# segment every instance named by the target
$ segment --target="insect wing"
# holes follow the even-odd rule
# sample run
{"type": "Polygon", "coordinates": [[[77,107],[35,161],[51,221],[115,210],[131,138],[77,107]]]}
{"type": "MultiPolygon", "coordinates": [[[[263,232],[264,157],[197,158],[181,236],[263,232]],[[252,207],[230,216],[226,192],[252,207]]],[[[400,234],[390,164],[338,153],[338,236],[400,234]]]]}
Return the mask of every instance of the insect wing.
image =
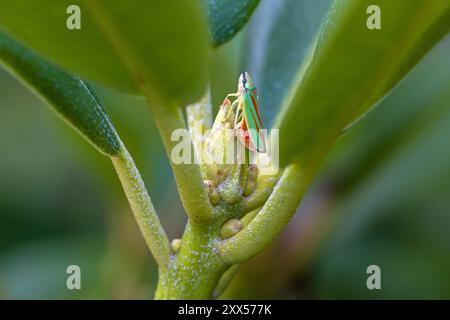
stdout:
{"type": "Polygon", "coordinates": [[[256,151],[256,149],[252,142],[251,142],[248,130],[247,129],[247,125],[244,118],[241,122],[239,126],[239,128],[237,136],[238,138],[245,147],[251,151],[256,151]]]}
{"type": "Polygon", "coordinates": [[[259,112],[256,95],[256,89],[245,91],[243,98],[243,113],[246,124],[249,130],[248,131],[251,143],[255,146],[258,152],[265,153],[266,149],[264,136],[260,130],[262,129],[262,123],[259,112]]]}

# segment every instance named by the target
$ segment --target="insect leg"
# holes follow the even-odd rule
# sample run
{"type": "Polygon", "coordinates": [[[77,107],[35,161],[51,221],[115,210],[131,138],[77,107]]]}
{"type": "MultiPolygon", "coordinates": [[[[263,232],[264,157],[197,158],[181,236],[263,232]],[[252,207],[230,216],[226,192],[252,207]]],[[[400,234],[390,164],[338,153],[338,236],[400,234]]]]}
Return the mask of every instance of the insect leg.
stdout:
{"type": "Polygon", "coordinates": [[[235,116],[234,127],[235,129],[236,127],[238,122],[239,112],[236,112],[235,116]]]}
{"type": "Polygon", "coordinates": [[[234,134],[238,127],[238,125],[242,120],[243,115],[242,108],[242,103],[240,100],[236,111],[234,124],[233,128],[233,132],[234,134]]]}
{"type": "Polygon", "coordinates": [[[226,98],[231,97],[238,97],[240,94],[240,92],[235,92],[237,93],[232,93],[227,95],[226,98]]]}
{"type": "Polygon", "coordinates": [[[237,99],[232,103],[231,107],[226,116],[225,119],[228,119],[230,115],[233,110],[237,109],[237,105],[239,104],[239,100],[241,99],[237,99]]]}

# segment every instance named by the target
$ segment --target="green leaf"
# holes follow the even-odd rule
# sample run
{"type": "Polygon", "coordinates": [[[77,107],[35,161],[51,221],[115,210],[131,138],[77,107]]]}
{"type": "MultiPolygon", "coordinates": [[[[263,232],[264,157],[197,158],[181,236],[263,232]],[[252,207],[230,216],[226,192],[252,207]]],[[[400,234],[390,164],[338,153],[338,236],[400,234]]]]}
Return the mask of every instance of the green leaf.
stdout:
{"type": "Polygon", "coordinates": [[[257,86],[259,103],[265,125],[269,127],[271,122],[278,113],[286,93],[286,89],[291,87],[300,66],[304,58],[308,54],[309,46],[313,42],[332,0],[265,0],[260,6],[257,12],[246,30],[247,46],[243,58],[246,68],[257,86]]]}
{"type": "Polygon", "coordinates": [[[213,46],[220,46],[233,38],[244,26],[250,18],[260,1],[261,0],[202,0],[207,14],[209,24],[210,36],[210,40],[213,46]]]}
{"type": "MultiPolygon", "coordinates": [[[[327,158],[333,169],[339,176],[340,189],[346,189],[346,185],[352,185],[356,184],[355,180],[363,178],[369,173],[376,169],[377,165],[403,145],[433,123],[447,110],[450,97],[446,92],[450,92],[450,66],[447,62],[450,54],[450,41],[446,40],[434,48],[430,53],[390,95],[383,100],[377,108],[354,126],[351,132],[339,139],[338,145],[334,148],[331,157],[327,158]]],[[[401,187],[402,192],[407,188],[401,187]]]]}
{"type": "Polygon", "coordinates": [[[108,116],[103,109],[100,102],[94,92],[86,82],[75,76],[69,74],[46,61],[18,42],[5,32],[0,29],[0,62],[4,63],[8,70],[19,78],[47,103],[52,109],[72,126],[101,152],[108,155],[117,154],[121,148],[121,142],[108,116]]]}
{"type": "Polygon", "coordinates": [[[295,83],[277,120],[275,127],[280,127],[280,163],[285,164],[292,161],[315,166],[332,145],[343,129],[355,121],[390,91],[433,46],[447,34],[450,28],[450,2],[446,0],[412,0],[408,1],[372,0],[338,0],[334,4],[327,17],[313,49],[306,62],[299,70],[295,83]],[[381,9],[382,30],[369,30],[366,25],[366,21],[369,16],[366,12],[369,5],[378,5],[381,9]]]}
{"type": "Polygon", "coordinates": [[[331,162],[334,177],[340,178],[331,182],[337,192],[333,196],[333,203],[327,216],[330,221],[337,221],[331,234],[327,234],[327,243],[321,250],[317,277],[328,293],[326,297],[345,298],[358,297],[373,298],[366,288],[360,285],[360,277],[351,275],[353,270],[347,272],[345,284],[339,281],[344,276],[340,271],[349,270],[354,266],[369,265],[373,260],[385,270],[389,269],[389,281],[377,295],[379,299],[412,298],[443,298],[450,294],[448,274],[450,263],[450,234],[447,229],[450,222],[450,173],[448,166],[450,155],[448,140],[450,133],[450,71],[448,60],[450,45],[447,41],[445,50],[427,58],[427,69],[416,68],[413,83],[410,76],[401,84],[399,88],[343,138],[346,142],[341,166],[331,162]],[[409,276],[414,271],[414,285],[408,286],[409,277],[404,275],[407,268],[409,276]]]}
{"type": "MultiPolygon", "coordinates": [[[[339,190],[346,190],[346,194],[340,196],[342,203],[338,205],[339,214],[345,214],[340,232],[343,238],[349,239],[363,232],[368,228],[372,221],[378,219],[384,211],[399,214],[398,208],[404,208],[401,212],[409,215],[412,207],[423,211],[426,202],[434,203],[435,196],[448,194],[450,172],[446,169],[450,160],[450,149],[448,143],[450,116],[450,66],[447,62],[450,51],[450,42],[446,41],[433,50],[423,63],[418,66],[404,82],[371,113],[354,127],[339,143],[338,153],[331,163],[331,176],[339,177],[334,183],[339,190]],[[385,208],[396,208],[390,211],[385,208]]],[[[433,212],[429,208],[424,211],[433,212]]]]}
{"type": "Polygon", "coordinates": [[[206,86],[208,71],[208,45],[206,25],[203,18],[200,4],[191,0],[166,0],[162,1],[132,0],[124,1],[114,0],[44,0],[38,1],[19,0],[15,1],[3,1],[0,7],[0,24],[39,53],[48,58],[53,62],[86,79],[123,92],[138,94],[144,85],[148,94],[159,99],[174,100],[179,103],[186,103],[200,97],[206,86]],[[69,30],[66,26],[66,21],[69,16],[66,12],[69,5],[78,5],[81,10],[81,30],[69,30]]]}

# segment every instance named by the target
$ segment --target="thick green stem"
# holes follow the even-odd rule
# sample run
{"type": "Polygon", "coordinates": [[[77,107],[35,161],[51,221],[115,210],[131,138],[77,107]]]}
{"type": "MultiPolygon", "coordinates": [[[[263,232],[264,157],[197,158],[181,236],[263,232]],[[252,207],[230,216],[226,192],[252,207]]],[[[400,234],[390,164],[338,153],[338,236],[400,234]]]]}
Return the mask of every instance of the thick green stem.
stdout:
{"type": "Polygon", "coordinates": [[[294,213],[308,185],[310,178],[300,169],[299,165],[293,164],[286,168],[284,172],[267,201],[260,211],[245,228],[233,237],[222,242],[219,248],[220,255],[229,264],[235,264],[240,263],[252,257],[266,248],[281,231],[288,222],[294,213]]]}
{"type": "Polygon", "coordinates": [[[219,241],[217,225],[201,226],[188,224],[184,234],[179,252],[172,257],[169,269],[160,271],[158,286],[155,295],[155,299],[210,299],[213,291],[223,273],[227,269],[227,265],[223,262],[217,254],[217,245],[219,241]]]}
{"type": "Polygon", "coordinates": [[[159,220],[140,174],[131,156],[123,145],[120,153],[118,155],[111,157],[112,162],[116,170],[138,225],[143,236],[161,270],[167,269],[169,265],[170,249],[169,242],[164,230],[159,220]]]}

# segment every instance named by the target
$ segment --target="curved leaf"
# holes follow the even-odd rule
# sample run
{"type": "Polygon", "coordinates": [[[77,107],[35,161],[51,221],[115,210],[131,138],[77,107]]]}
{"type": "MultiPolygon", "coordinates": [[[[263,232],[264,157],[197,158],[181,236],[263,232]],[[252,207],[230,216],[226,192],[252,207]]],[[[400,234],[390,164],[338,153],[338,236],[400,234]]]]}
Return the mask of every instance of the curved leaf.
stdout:
{"type": "Polygon", "coordinates": [[[206,86],[208,70],[208,49],[207,32],[200,6],[195,0],[166,0],[162,1],[134,0],[123,1],[115,0],[44,0],[38,1],[18,0],[16,1],[3,1],[0,6],[0,24],[39,53],[68,70],[94,82],[128,93],[136,94],[140,91],[138,87],[144,84],[150,94],[159,98],[175,100],[184,103],[200,97],[206,86]],[[66,26],[66,21],[69,16],[66,12],[69,5],[78,5],[81,11],[81,29],[69,30],[66,26]]]}
{"type": "Polygon", "coordinates": [[[357,119],[392,89],[418,62],[430,48],[445,36],[450,28],[450,2],[446,0],[433,0],[425,1],[419,0],[401,1],[379,0],[338,0],[331,9],[314,47],[313,51],[299,71],[297,78],[285,105],[276,122],[276,126],[280,128],[280,161],[284,164],[290,161],[298,161],[302,163],[315,165],[323,156],[344,128],[357,119]],[[382,30],[369,30],[366,25],[366,19],[370,16],[365,12],[370,5],[377,5],[381,8],[382,30]]]}
{"type": "Polygon", "coordinates": [[[309,52],[309,48],[320,28],[321,23],[329,8],[331,0],[265,0],[260,6],[248,27],[246,33],[248,41],[248,47],[245,51],[244,62],[257,86],[260,107],[263,114],[265,124],[269,125],[279,111],[286,94],[286,89],[291,87],[300,66],[304,58],[309,52]]]}
{"type": "Polygon", "coordinates": [[[101,152],[108,155],[115,155],[121,150],[121,142],[108,116],[104,111],[94,92],[86,82],[65,72],[41,58],[0,29],[0,62],[4,63],[7,68],[27,85],[49,105],[52,109],[72,126],[101,152]]]}
{"type": "Polygon", "coordinates": [[[244,26],[250,18],[260,1],[261,0],[202,0],[207,14],[209,24],[210,36],[210,40],[213,46],[219,46],[232,39],[244,26]]]}

